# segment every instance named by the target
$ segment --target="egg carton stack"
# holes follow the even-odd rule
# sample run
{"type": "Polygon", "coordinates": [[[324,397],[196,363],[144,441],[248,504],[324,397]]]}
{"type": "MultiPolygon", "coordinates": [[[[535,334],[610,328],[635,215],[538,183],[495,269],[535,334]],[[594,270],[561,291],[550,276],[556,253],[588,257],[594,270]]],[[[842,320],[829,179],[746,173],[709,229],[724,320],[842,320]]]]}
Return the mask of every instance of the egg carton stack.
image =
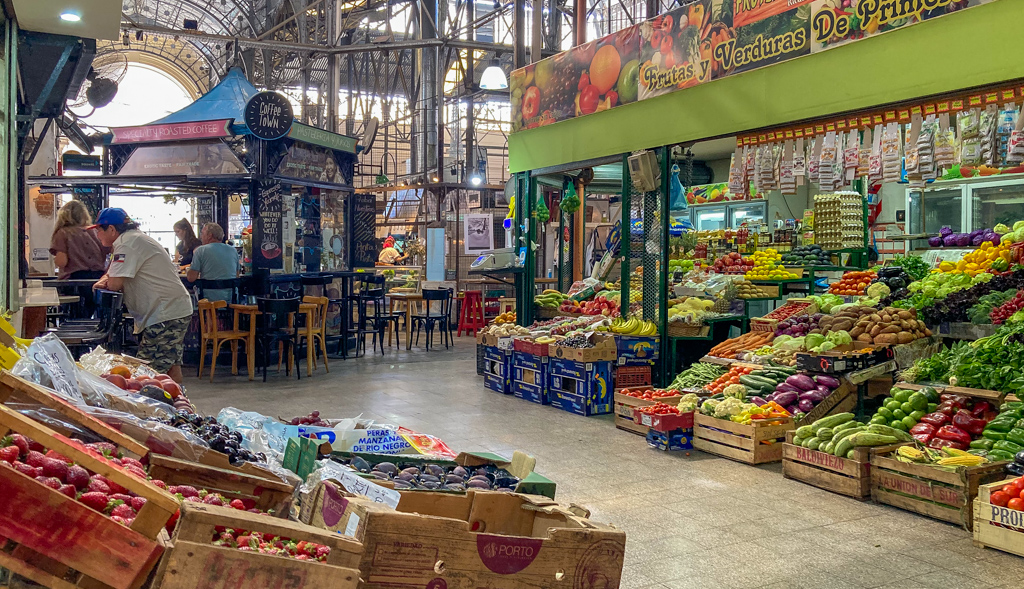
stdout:
{"type": "Polygon", "coordinates": [[[856,192],[843,191],[817,195],[814,199],[815,240],[822,248],[830,250],[859,249],[864,247],[863,196],[856,192]]]}

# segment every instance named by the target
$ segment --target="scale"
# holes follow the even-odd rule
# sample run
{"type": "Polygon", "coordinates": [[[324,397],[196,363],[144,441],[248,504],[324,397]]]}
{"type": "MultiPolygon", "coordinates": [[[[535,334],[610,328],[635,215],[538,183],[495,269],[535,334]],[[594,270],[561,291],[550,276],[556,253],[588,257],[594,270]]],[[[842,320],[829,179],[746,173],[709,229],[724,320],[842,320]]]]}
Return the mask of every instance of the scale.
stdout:
{"type": "Polygon", "coordinates": [[[524,261],[525,253],[518,250],[523,248],[502,248],[492,250],[479,256],[471,265],[470,271],[483,272],[497,270],[505,270],[513,268],[521,267],[524,261]]]}

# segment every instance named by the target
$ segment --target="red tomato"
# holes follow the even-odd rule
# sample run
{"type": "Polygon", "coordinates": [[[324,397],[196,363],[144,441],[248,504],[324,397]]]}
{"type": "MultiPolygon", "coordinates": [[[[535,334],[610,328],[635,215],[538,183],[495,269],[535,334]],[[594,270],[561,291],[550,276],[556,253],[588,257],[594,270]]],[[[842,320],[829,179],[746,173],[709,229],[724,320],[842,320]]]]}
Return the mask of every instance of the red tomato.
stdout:
{"type": "Polygon", "coordinates": [[[1024,511],[1024,500],[1018,497],[1014,497],[1008,501],[1007,506],[1008,508],[1013,510],[1024,511]]]}
{"type": "Polygon", "coordinates": [[[1009,493],[1014,496],[1019,495],[1021,491],[1024,491],[1024,480],[1017,478],[1006,486],[1011,486],[1017,491],[1014,493],[1009,493]]]}
{"type": "Polygon", "coordinates": [[[1006,507],[1009,500],[1010,500],[1010,496],[1006,493],[1002,491],[996,491],[990,495],[990,500],[992,504],[1002,507],[1006,507]]]}

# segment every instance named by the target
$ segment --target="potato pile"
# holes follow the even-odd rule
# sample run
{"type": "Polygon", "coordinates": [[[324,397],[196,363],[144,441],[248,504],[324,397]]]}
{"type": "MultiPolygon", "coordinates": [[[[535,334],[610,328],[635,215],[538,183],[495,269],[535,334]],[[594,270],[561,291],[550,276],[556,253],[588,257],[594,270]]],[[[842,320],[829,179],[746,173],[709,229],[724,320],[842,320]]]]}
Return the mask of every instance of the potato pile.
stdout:
{"type": "Polygon", "coordinates": [[[901,309],[889,306],[879,310],[869,307],[854,307],[842,310],[839,314],[822,317],[818,326],[822,333],[843,330],[848,331],[855,341],[871,344],[903,344],[912,342],[919,338],[931,335],[931,331],[926,327],[923,321],[919,320],[915,309],[901,309]]]}

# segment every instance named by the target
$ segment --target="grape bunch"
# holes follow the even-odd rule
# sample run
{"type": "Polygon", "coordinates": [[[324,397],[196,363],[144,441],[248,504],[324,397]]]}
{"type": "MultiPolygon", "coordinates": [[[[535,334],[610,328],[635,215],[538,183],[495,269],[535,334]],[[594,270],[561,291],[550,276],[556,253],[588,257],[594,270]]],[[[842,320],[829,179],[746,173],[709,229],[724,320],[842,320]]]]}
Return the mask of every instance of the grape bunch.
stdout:
{"type": "Polygon", "coordinates": [[[565,347],[582,349],[595,347],[591,342],[590,342],[585,334],[581,333],[573,333],[565,338],[560,344],[565,347]]]}
{"type": "Polygon", "coordinates": [[[320,418],[320,411],[312,411],[308,416],[300,417],[294,417],[289,423],[294,426],[303,425],[310,425],[320,427],[330,427],[329,423],[320,418]]]}
{"type": "Polygon", "coordinates": [[[554,112],[561,110],[567,113],[575,113],[575,99],[578,89],[580,72],[569,61],[554,69],[551,80],[546,89],[542,90],[541,110],[550,110],[554,112]]]}

